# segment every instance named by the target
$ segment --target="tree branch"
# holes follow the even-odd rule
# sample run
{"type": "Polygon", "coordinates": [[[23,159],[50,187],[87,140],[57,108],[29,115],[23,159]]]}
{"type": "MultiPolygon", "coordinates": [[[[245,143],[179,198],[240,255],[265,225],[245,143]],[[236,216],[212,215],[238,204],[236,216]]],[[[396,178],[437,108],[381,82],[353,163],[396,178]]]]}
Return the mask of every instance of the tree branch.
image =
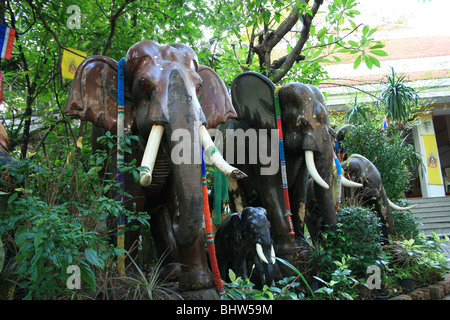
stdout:
{"type": "Polygon", "coordinates": [[[103,49],[102,54],[102,55],[106,55],[106,54],[110,47],[112,42],[112,39],[114,35],[116,27],[117,20],[121,15],[125,13],[125,7],[130,3],[134,1],[135,0],[127,0],[118,10],[115,14],[110,17],[110,31],[107,42],[106,43],[103,49]]]}
{"type": "Polygon", "coordinates": [[[290,70],[294,63],[298,58],[305,44],[309,37],[311,23],[318,10],[323,3],[323,0],[315,0],[311,10],[312,15],[307,13],[303,15],[303,26],[300,33],[301,34],[300,38],[297,42],[292,51],[287,56],[285,60],[279,69],[275,70],[271,70],[273,77],[273,82],[276,83],[280,81],[287,73],[290,70]]]}

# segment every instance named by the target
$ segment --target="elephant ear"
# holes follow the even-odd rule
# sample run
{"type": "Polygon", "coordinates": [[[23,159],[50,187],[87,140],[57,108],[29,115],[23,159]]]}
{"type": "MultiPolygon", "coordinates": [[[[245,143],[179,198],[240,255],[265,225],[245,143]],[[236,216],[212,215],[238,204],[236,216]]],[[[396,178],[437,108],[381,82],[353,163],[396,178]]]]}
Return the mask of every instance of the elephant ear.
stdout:
{"type": "MultiPolygon", "coordinates": [[[[117,130],[117,108],[118,104],[117,100],[118,88],[118,62],[111,58],[103,56],[92,56],[85,59],[77,69],[74,77],[68,102],[64,113],[69,116],[77,117],[82,120],[92,122],[95,126],[102,127],[106,130],[116,134],[117,130]]],[[[128,82],[125,79],[125,122],[127,129],[131,129],[134,116],[134,108],[129,90],[128,82]]]]}
{"type": "Polygon", "coordinates": [[[203,80],[203,84],[198,93],[198,98],[207,121],[206,128],[215,128],[220,124],[225,122],[229,119],[233,119],[237,117],[236,111],[233,107],[224,82],[215,71],[208,67],[201,64],[198,69],[198,73],[203,80]]]}
{"type": "Polygon", "coordinates": [[[276,129],[274,94],[276,86],[270,79],[261,74],[253,72],[246,72],[237,76],[232,83],[231,91],[232,103],[238,115],[238,119],[245,119],[250,127],[259,128],[272,129],[276,129]]]}

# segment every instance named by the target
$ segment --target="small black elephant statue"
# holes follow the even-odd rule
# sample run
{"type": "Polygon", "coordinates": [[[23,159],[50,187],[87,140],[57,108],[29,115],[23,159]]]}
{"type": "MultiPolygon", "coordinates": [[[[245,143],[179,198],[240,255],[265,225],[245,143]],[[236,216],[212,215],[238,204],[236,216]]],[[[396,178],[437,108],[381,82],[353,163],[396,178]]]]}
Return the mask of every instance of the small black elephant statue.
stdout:
{"type": "Polygon", "coordinates": [[[262,288],[265,284],[270,286],[274,279],[275,252],[274,251],[271,238],[270,222],[267,218],[267,213],[265,209],[260,207],[247,207],[240,213],[235,213],[230,215],[224,219],[218,228],[215,237],[217,260],[222,280],[227,281],[229,280],[228,274],[230,269],[238,276],[249,278],[256,288],[262,288]]]}

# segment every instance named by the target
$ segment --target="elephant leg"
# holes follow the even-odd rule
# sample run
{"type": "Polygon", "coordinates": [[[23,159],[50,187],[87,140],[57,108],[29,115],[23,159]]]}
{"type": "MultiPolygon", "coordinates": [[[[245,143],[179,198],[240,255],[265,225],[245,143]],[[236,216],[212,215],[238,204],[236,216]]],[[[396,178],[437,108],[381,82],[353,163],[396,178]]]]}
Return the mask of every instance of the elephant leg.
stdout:
{"type": "Polygon", "coordinates": [[[378,197],[372,198],[366,202],[368,207],[373,207],[375,211],[380,219],[381,226],[382,232],[383,242],[387,243],[389,236],[394,233],[393,228],[393,218],[391,209],[388,202],[387,197],[385,193],[381,193],[378,197]]]}
{"type": "Polygon", "coordinates": [[[178,253],[181,261],[189,261],[189,266],[181,263],[181,273],[179,283],[180,290],[185,291],[191,291],[214,287],[214,283],[212,274],[209,270],[206,259],[205,251],[205,247],[202,235],[200,235],[196,241],[192,245],[184,246],[182,244],[178,244],[178,253]]]}

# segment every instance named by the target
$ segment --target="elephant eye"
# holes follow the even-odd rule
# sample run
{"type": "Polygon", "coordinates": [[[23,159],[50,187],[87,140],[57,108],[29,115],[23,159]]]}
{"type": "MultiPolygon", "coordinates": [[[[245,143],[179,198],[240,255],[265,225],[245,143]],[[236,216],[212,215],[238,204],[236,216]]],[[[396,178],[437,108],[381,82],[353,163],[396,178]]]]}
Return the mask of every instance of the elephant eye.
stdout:
{"type": "Polygon", "coordinates": [[[140,80],[140,81],[142,88],[146,91],[150,91],[151,93],[155,87],[151,80],[145,77],[142,77],[140,80]]]}
{"type": "Polygon", "coordinates": [[[196,94],[199,95],[200,89],[201,89],[203,85],[203,81],[201,80],[197,83],[196,88],[196,94]]]}

